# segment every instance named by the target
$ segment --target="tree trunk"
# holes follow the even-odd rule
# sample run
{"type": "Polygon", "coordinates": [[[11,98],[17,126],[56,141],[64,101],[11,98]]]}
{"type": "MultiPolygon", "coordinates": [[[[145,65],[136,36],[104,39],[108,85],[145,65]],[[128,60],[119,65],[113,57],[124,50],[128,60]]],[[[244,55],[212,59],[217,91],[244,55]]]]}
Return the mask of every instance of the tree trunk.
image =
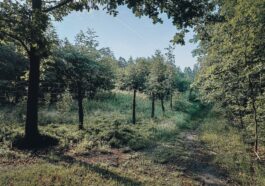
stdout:
{"type": "Polygon", "coordinates": [[[40,57],[36,55],[35,56],[34,48],[30,56],[30,62],[29,79],[28,90],[27,109],[26,119],[25,132],[25,138],[30,142],[31,142],[35,141],[39,134],[38,129],[38,99],[39,83],[40,69],[39,71],[40,65],[40,57]]]}
{"type": "Polygon", "coordinates": [[[132,112],[132,123],[135,124],[136,122],[136,91],[135,89],[133,93],[133,97],[132,112]]]}
{"type": "Polygon", "coordinates": [[[244,129],[243,115],[243,113],[240,107],[242,106],[240,103],[239,99],[240,98],[236,97],[236,104],[238,105],[239,109],[239,114],[240,128],[243,129],[244,129]]]}
{"type": "Polygon", "coordinates": [[[164,115],[165,115],[165,111],[164,102],[163,98],[161,98],[161,106],[163,114],[164,115]]]}
{"type": "Polygon", "coordinates": [[[15,85],[15,93],[14,104],[17,104],[19,101],[20,96],[19,91],[19,90],[18,86],[19,88],[18,83],[16,80],[15,85]]]}
{"type": "Polygon", "coordinates": [[[255,152],[258,152],[258,128],[257,115],[255,103],[253,100],[252,104],[254,115],[255,130],[255,152]]]}
{"type": "Polygon", "coordinates": [[[170,95],[170,107],[172,111],[173,109],[173,98],[171,97],[173,97],[171,92],[170,95]]]}
{"type": "Polygon", "coordinates": [[[153,92],[152,95],[152,107],[151,118],[154,118],[155,116],[155,96],[153,92]]]}
{"type": "Polygon", "coordinates": [[[255,141],[254,148],[255,152],[258,152],[258,128],[257,113],[255,102],[256,102],[254,93],[254,89],[250,76],[248,77],[249,81],[249,85],[251,92],[251,101],[252,105],[253,113],[255,128],[255,141]]]}
{"type": "MultiPolygon", "coordinates": [[[[40,65],[41,57],[36,48],[34,45],[37,44],[39,45],[36,35],[35,29],[39,29],[37,23],[32,29],[30,34],[32,42],[28,54],[30,62],[29,76],[28,89],[27,110],[26,116],[25,133],[25,138],[28,144],[29,145],[30,145],[37,142],[38,140],[39,135],[38,126],[38,99],[39,85],[40,69],[40,65]]],[[[32,0],[32,8],[33,12],[32,17],[32,22],[38,22],[39,16],[37,15],[41,10],[42,5],[42,1],[40,0],[32,0]]]]}
{"type": "Polygon", "coordinates": [[[79,121],[79,127],[78,125],[79,130],[80,130],[84,129],[83,124],[84,113],[83,110],[83,101],[82,88],[80,84],[78,84],[78,105],[79,121]]]}

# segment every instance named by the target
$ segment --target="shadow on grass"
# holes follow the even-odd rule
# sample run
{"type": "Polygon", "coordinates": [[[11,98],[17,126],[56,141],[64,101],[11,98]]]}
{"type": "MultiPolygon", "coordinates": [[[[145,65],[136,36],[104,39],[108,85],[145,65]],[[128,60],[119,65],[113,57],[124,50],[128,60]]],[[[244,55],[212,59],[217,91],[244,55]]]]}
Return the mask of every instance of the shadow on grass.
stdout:
{"type": "Polygon", "coordinates": [[[53,164],[60,163],[67,163],[68,165],[72,165],[77,164],[88,169],[97,173],[106,179],[112,179],[116,181],[120,184],[128,186],[139,186],[143,185],[142,183],[131,179],[126,177],[121,176],[111,171],[104,168],[100,167],[96,165],[91,164],[81,160],[79,160],[71,156],[67,155],[62,155],[62,154],[58,152],[56,155],[60,158],[55,160],[47,156],[43,156],[39,157],[41,158],[48,162],[53,164]]]}
{"type": "Polygon", "coordinates": [[[224,185],[228,185],[231,180],[227,171],[223,169],[214,163],[214,153],[209,150],[206,146],[197,139],[196,133],[190,131],[182,132],[180,136],[177,137],[175,143],[165,145],[161,144],[152,149],[149,149],[149,151],[146,151],[146,156],[150,157],[156,163],[163,164],[171,169],[182,171],[184,175],[190,178],[199,182],[203,185],[219,186],[224,185]]]}
{"type": "MultiPolygon", "coordinates": [[[[168,139],[163,141],[159,140],[153,148],[150,148],[144,152],[146,156],[151,158],[155,163],[163,164],[168,167],[170,171],[178,170],[184,173],[184,175],[190,178],[199,182],[203,185],[213,185],[211,186],[225,185],[229,184],[231,180],[228,172],[219,166],[215,162],[215,154],[204,144],[198,139],[198,134],[197,130],[201,124],[204,118],[208,114],[211,107],[204,107],[195,114],[190,116],[183,126],[179,126],[177,134],[171,131],[169,136],[174,138],[170,140],[168,139]]],[[[161,135],[165,137],[165,134],[161,135]]]]}
{"type": "Polygon", "coordinates": [[[51,136],[45,135],[37,135],[34,140],[29,140],[27,139],[23,136],[16,136],[16,137],[13,142],[13,147],[18,149],[21,150],[40,150],[45,149],[58,145],[59,141],[58,139],[51,136]]]}

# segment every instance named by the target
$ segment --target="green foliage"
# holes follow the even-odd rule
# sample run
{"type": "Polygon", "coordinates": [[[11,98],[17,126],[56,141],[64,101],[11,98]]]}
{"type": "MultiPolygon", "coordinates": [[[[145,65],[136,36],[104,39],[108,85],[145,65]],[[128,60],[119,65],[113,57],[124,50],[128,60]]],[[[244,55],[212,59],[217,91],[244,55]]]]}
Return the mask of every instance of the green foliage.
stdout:
{"type": "Polygon", "coordinates": [[[152,59],[152,63],[150,65],[150,73],[148,79],[147,85],[148,89],[148,92],[154,93],[157,96],[162,98],[165,97],[165,96],[167,92],[167,86],[168,84],[166,83],[167,79],[166,74],[167,67],[165,63],[165,59],[161,52],[162,51],[157,50],[155,54],[152,59]]]}
{"type": "Polygon", "coordinates": [[[63,94],[61,99],[56,104],[56,111],[57,109],[60,113],[64,114],[62,113],[68,112],[70,111],[74,103],[71,95],[69,91],[66,90],[63,94]]]}
{"type": "Polygon", "coordinates": [[[118,82],[120,89],[125,90],[123,89],[132,90],[143,91],[145,88],[145,83],[147,78],[148,72],[148,62],[146,59],[142,58],[137,58],[134,63],[129,64],[125,69],[121,69],[122,72],[120,73],[119,82],[118,82]]]}
{"type": "Polygon", "coordinates": [[[264,81],[264,52],[260,49],[265,45],[264,34],[264,14],[260,13],[265,11],[265,5],[263,0],[256,0],[254,1],[223,1],[219,2],[220,10],[217,14],[223,19],[216,23],[207,23],[202,31],[198,26],[198,36],[200,40],[200,48],[201,52],[199,60],[201,68],[196,81],[197,87],[200,91],[202,98],[207,102],[214,102],[226,109],[227,116],[234,125],[247,131],[246,138],[253,138],[255,141],[255,148],[257,152],[258,137],[261,133],[264,121],[264,107],[258,102],[265,97],[263,95],[265,86],[264,81]]]}
{"type": "Polygon", "coordinates": [[[22,78],[28,69],[28,62],[20,53],[16,52],[16,47],[11,45],[4,45],[0,44],[0,98],[0,103],[2,104],[9,103],[13,103],[15,104],[19,102],[26,94],[26,82],[22,78]]]}
{"type": "Polygon", "coordinates": [[[205,106],[198,100],[192,100],[188,99],[189,97],[188,93],[184,94],[180,94],[177,98],[174,104],[174,107],[176,111],[178,111],[186,113],[194,117],[195,117],[207,106],[205,106]]]}

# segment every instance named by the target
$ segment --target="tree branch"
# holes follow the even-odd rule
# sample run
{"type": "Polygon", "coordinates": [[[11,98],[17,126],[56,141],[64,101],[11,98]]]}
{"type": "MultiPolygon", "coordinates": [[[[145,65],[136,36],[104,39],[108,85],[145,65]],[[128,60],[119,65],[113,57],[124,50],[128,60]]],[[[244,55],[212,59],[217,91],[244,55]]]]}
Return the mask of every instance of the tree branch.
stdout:
{"type": "Polygon", "coordinates": [[[18,37],[12,34],[2,31],[1,32],[1,33],[11,38],[12,39],[16,40],[17,41],[21,44],[28,54],[30,53],[30,51],[26,44],[18,37]]]}
{"type": "Polygon", "coordinates": [[[47,12],[45,13],[52,11],[65,5],[73,1],[74,0],[64,0],[62,1],[56,5],[55,5],[52,7],[47,8],[43,10],[43,12],[47,12]]]}

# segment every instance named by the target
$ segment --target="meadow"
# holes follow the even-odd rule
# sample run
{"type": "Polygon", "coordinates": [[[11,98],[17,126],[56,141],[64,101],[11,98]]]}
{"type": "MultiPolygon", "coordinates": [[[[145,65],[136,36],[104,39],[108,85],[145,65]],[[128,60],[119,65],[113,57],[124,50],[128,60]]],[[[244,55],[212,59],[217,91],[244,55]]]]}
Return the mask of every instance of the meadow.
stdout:
{"type": "Polygon", "coordinates": [[[78,120],[75,102],[66,95],[56,106],[50,107],[42,105],[39,116],[41,134],[55,138],[53,146],[35,149],[21,149],[17,143],[23,135],[23,103],[15,111],[11,108],[1,108],[0,151],[0,185],[200,185],[204,184],[231,185],[261,185],[265,183],[264,176],[264,168],[254,163],[246,147],[237,132],[230,126],[225,124],[226,120],[216,113],[218,109],[199,105],[193,102],[188,101],[187,96],[182,94],[175,95],[175,99],[174,110],[170,110],[169,102],[166,102],[166,112],[164,116],[159,103],[156,104],[155,119],[150,119],[151,102],[147,96],[140,94],[137,98],[137,124],[131,124],[131,106],[132,94],[122,91],[102,94],[92,100],[86,100],[84,104],[85,111],[84,130],[78,130],[78,120]],[[182,105],[183,111],[176,104],[182,105]]]}

